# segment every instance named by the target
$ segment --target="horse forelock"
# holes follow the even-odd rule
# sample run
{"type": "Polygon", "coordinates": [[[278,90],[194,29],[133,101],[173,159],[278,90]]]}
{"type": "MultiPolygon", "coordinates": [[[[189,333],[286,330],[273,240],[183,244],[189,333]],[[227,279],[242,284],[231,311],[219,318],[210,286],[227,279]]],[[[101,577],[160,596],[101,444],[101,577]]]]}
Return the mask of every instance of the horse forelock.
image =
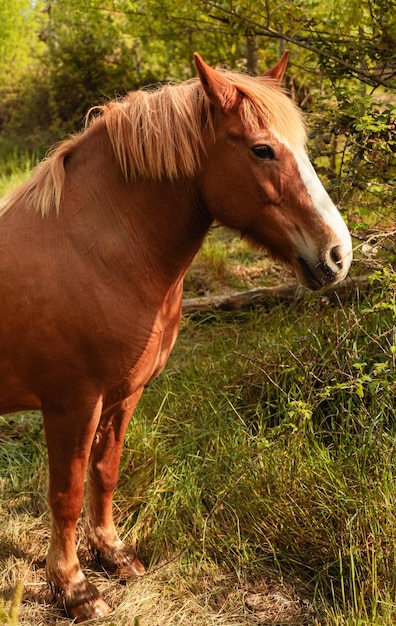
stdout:
{"type": "Polygon", "coordinates": [[[273,132],[284,142],[294,149],[305,148],[306,138],[306,129],[302,113],[287,95],[277,81],[264,76],[255,78],[239,73],[232,72],[229,76],[236,86],[246,97],[241,100],[240,113],[244,126],[254,131],[265,128],[273,132]]]}
{"type": "MultiPolygon", "coordinates": [[[[214,134],[213,111],[197,78],[178,84],[168,84],[155,89],[143,89],[129,93],[126,97],[95,108],[100,113],[87,123],[87,127],[94,125],[100,118],[104,120],[113,149],[125,177],[130,180],[140,177],[157,180],[164,178],[193,177],[205,149],[203,137],[203,124],[214,134]]],[[[241,121],[246,127],[254,131],[264,127],[274,131],[279,137],[293,147],[301,147],[305,142],[306,135],[301,113],[275,81],[266,77],[257,78],[236,72],[224,71],[228,78],[244,96],[240,108],[241,121]]],[[[58,145],[36,168],[31,178],[3,199],[0,203],[0,215],[19,201],[24,201],[44,216],[52,210],[59,210],[65,178],[65,158],[77,149],[80,134],[58,145]]]]}

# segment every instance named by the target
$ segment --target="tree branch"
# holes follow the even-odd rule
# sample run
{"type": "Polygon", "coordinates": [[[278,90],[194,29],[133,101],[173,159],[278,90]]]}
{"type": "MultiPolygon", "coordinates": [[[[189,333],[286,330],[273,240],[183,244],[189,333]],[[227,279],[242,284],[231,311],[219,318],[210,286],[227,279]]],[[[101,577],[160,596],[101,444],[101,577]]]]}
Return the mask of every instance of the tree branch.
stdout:
{"type": "Polygon", "coordinates": [[[222,12],[224,16],[217,16],[209,13],[210,18],[229,24],[231,17],[247,24],[254,29],[254,35],[263,36],[276,39],[280,39],[294,45],[307,50],[319,56],[335,62],[356,76],[361,81],[371,85],[379,85],[390,88],[390,81],[381,79],[381,78],[361,68],[350,64],[340,57],[325,51],[319,48],[307,40],[306,38],[291,36],[268,26],[263,27],[263,25],[251,18],[237,14],[234,10],[226,9],[211,0],[200,0],[204,5],[214,8],[222,12]]]}
{"type": "MultiPolygon", "coordinates": [[[[183,299],[182,308],[183,315],[195,315],[204,313],[212,310],[235,311],[243,310],[260,306],[265,306],[272,305],[276,302],[291,302],[312,296],[312,292],[302,287],[299,284],[295,283],[290,285],[283,285],[275,287],[261,288],[252,289],[244,292],[222,295],[188,299],[183,299]]],[[[346,299],[358,292],[365,292],[369,286],[369,280],[367,276],[349,278],[343,281],[338,285],[324,290],[320,292],[319,297],[331,298],[335,296],[339,299],[346,299]]]]}

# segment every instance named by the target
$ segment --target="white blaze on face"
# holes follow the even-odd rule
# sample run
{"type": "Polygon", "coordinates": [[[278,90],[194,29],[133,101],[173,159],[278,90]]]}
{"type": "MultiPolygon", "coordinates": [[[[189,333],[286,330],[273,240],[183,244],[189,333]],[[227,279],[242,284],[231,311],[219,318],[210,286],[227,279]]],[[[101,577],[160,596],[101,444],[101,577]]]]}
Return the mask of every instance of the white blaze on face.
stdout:
{"type": "MultiPolygon", "coordinates": [[[[330,227],[334,234],[333,240],[331,246],[340,248],[340,253],[346,275],[352,259],[352,244],[350,235],[347,227],[341,215],[325,190],[316,173],[305,151],[300,150],[295,156],[300,176],[311,199],[314,207],[327,225],[330,227]]],[[[334,261],[326,256],[327,263],[334,269],[334,261]]]]}

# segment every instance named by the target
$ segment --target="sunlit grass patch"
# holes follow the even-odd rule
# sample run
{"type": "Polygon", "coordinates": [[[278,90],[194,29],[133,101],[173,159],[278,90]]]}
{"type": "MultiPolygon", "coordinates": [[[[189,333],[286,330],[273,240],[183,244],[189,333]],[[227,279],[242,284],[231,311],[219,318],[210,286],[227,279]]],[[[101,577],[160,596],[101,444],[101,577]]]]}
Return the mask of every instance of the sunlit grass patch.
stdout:
{"type": "Polygon", "coordinates": [[[237,234],[215,226],[206,238],[202,247],[195,258],[185,278],[184,285],[184,297],[203,296],[241,290],[270,284],[275,280],[280,283],[287,282],[294,282],[294,278],[289,270],[273,262],[263,251],[253,248],[237,234]]]}

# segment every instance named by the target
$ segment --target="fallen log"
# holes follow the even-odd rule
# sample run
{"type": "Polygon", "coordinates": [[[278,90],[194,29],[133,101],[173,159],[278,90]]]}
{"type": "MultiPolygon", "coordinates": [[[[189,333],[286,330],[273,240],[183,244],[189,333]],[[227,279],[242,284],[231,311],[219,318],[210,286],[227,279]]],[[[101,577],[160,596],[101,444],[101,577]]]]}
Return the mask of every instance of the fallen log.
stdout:
{"type": "MultiPolygon", "coordinates": [[[[313,291],[303,288],[298,282],[290,285],[283,285],[272,287],[255,288],[247,291],[221,295],[183,299],[182,306],[182,311],[184,315],[191,315],[200,314],[212,310],[237,311],[271,304],[275,301],[280,302],[289,302],[312,296],[313,291]]],[[[321,298],[345,300],[358,292],[366,292],[369,287],[369,280],[367,276],[361,276],[348,278],[335,286],[315,293],[321,298]]]]}

